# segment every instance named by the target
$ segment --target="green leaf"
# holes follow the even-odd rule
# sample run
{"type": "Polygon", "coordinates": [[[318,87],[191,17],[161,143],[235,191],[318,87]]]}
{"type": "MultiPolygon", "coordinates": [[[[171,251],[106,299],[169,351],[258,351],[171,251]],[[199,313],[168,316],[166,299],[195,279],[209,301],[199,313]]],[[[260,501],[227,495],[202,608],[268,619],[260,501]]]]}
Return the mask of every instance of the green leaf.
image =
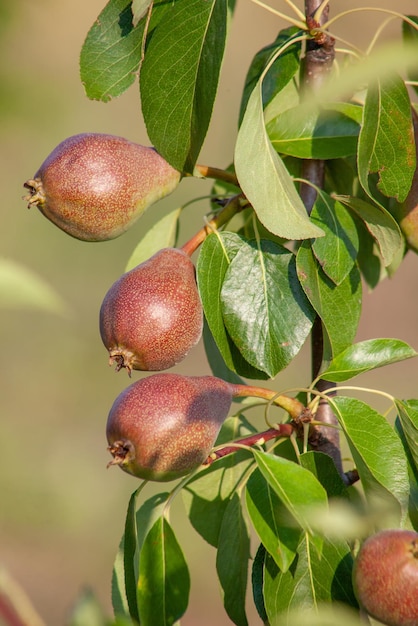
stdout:
{"type": "Polygon", "coordinates": [[[337,418],[344,431],[367,498],[372,506],[378,503],[385,508],[385,512],[399,524],[405,517],[408,509],[409,483],[406,459],[402,444],[398,436],[385,418],[366,404],[358,399],[339,396],[332,399],[332,404],[337,418]]]}
{"type": "Polygon", "coordinates": [[[321,375],[325,379],[334,382],[341,382],[347,380],[365,372],[408,359],[417,356],[417,353],[405,342],[395,339],[384,338],[382,339],[374,339],[362,341],[348,347],[334,358],[327,368],[321,375]]]}
{"type": "MultiPolygon", "coordinates": [[[[197,532],[212,546],[218,547],[220,530],[227,506],[237,487],[250,466],[254,462],[247,452],[240,450],[216,461],[209,467],[190,479],[182,490],[184,504],[191,523],[197,532]]],[[[222,428],[217,441],[217,445],[228,442],[255,432],[254,428],[242,418],[235,417],[227,419],[222,428]]]]}
{"type": "Polygon", "coordinates": [[[206,356],[213,375],[233,384],[245,384],[242,378],[239,376],[227,366],[218,348],[211,332],[205,318],[204,322],[203,333],[203,339],[206,356]]]}
{"type": "Polygon", "coordinates": [[[65,316],[69,314],[69,309],[64,301],[48,283],[34,272],[20,264],[10,259],[0,258],[0,309],[23,310],[37,310],[65,316]]]}
{"type": "Polygon", "coordinates": [[[334,198],[352,209],[363,222],[365,226],[375,240],[379,248],[385,266],[389,265],[398,253],[404,242],[399,226],[391,214],[381,206],[373,205],[359,198],[339,195],[334,198]]]}
{"type": "Polygon", "coordinates": [[[288,239],[300,239],[323,236],[323,232],[310,221],[302,201],[284,164],[272,146],[265,129],[262,96],[262,79],[260,79],[250,96],[238,135],[235,147],[235,155],[234,160],[236,173],[242,189],[251,204],[260,220],[269,231],[278,236],[288,239]]]}
{"type": "Polygon", "coordinates": [[[358,233],[355,222],[349,211],[339,202],[329,196],[322,190],[318,195],[311,213],[311,219],[325,232],[325,236],[314,240],[312,246],[314,254],[326,275],[337,285],[343,281],[351,271],[358,254],[359,244],[358,233]]]}
{"type": "Polygon", "coordinates": [[[323,549],[321,557],[312,547],[306,535],[301,539],[298,549],[298,555],[291,567],[286,573],[281,572],[270,555],[266,555],[264,574],[264,598],[270,626],[281,626],[288,623],[287,616],[292,609],[306,609],[313,608],[317,609],[320,602],[330,602],[345,603],[352,606],[357,605],[352,586],[352,568],[353,560],[348,546],[344,541],[336,542],[324,541],[323,549]]]}
{"type": "Polygon", "coordinates": [[[71,612],[70,619],[65,623],[69,626],[107,626],[108,622],[105,616],[103,609],[94,594],[90,589],[84,589],[77,598],[76,603],[71,612]]]}
{"type": "Polygon", "coordinates": [[[182,208],[176,208],[164,216],[151,227],[137,245],[127,263],[125,273],[148,259],[161,249],[174,246],[176,242],[178,230],[178,222],[182,208]]]}
{"type": "Polygon", "coordinates": [[[399,413],[399,417],[406,440],[415,465],[415,470],[418,474],[418,400],[410,400],[408,401],[394,400],[399,413]]]}
{"type": "Polygon", "coordinates": [[[300,247],[297,254],[297,272],[300,283],[311,304],[317,312],[321,319],[328,335],[333,355],[336,355],[352,343],[356,334],[361,312],[361,282],[359,272],[355,265],[350,273],[339,285],[335,285],[325,274],[320,267],[308,243],[304,242],[300,247]]]}
{"type": "Polygon", "coordinates": [[[141,70],[140,80],[142,111],[150,140],[164,158],[177,170],[192,173],[207,131],[216,94],[226,38],[227,10],[227,0],[177,0],[168,4],[167,10],[149,42],[141,70]]]}
{"type": "Polygon", "coordinates": [[[242,246],[246,245],[246,240],[235,233],[226,232],[209,235],[202,244],[196,266],[197,280],[198,287],[207,323],[221,355],[228,369],[248,378],[262,379],[268,377],[268,375],[251,366],[244,358],[232,340],[225,326],[222,314],[221,297],[221,291],[226,272],[232,260],[242,246]]]}
{"type": "Polygon", "coordinates": [[[301,466],[310,471],[319,481],[327,492],[328,498],[343,498],[347,497],[347,489],[333,461],[329,455],[318,451],[310,451],[300,455],[299,459],[301,466]]]}
{"type": "Polygon", "coordinates": [[[138,582],[138,604],[141,626],[172,626],[183,615],[187,608],[190,588],[190,577],[186,561],[171,526],[165,517],[161,516],[156,521],[146,536],[140,554],[140,568],[138,582]]]}
{"type": "MultiPolygon", "coordinates": [[[[407,460],[409,480],[410,484],[409,503],[408,508],[409,520],[407,520],[406,525],[409,521],[414,529],[418,531],[418,472],[417,453],[418,429],[412,420],[410,420],[410,405],[415,414],[418,408],[418,400],[410,400],[405,403],[409,408],[402,407],[403,418],[402,423],[398,415],[395,421],[395,428],[403,446],[407,460]]],[[[397,405],[401,401],[395,400],[397,405]]]]}
{"type": "Polygon", "coordinates": [[[294,255],[285,248],[267,240],[249,241],[242,245],[227,269],[221,291],[222,314],[226,328],[233,341],[239,348],[243,356],[251,365],[272,377],[287,366],[302,347],[312,327],[314,315],[297,279],[294,255]]]}
{"type": "Polygon", "coordinates": [[[325,490],[313,474],[296,463],[275,455],[252,450],[260,472],[291,515],[289,521],[293,518],[302,529],[310,534],[316,548],[320,551],[322,544],[322,540],[319,536],[314,537],[311,527],[309,509],[313,507],[327,509],[327,495],[325,490]]]}
{"type": "Polygon", "coordinates": [[[263,623],[267,624],[268,617],[265,608],[263,593],[264,577],[264,565],[266,550],[263,544],[260,543],[253,561],[252,574],[252,587],[254,603],[258,613],[263,623]]]}
{"type": "Polygon", "coordinates": [[[98,17],[89,31],[81,50],[80,61],[80,75],[86,91],[87,96],[91,99],[107,102],[113,97],[118,96],[124,92],[137,78],[137,72],[141,58],[144,32],[144,24],[140,24],[134,28],[131,0],[110,0],[98,17]]]}
{"type": "MultiPolygon", "coordinates": [[[[281,92],[284,88],[295,75],[299,68],[301,46],[301,42],[297,41],[290,46],[279,56],[275,60],[268,71],[262,83],[262,93],[263,107],[270,103],[277,93],[281,92]]],[[[294,35],[299,31],[296,27],[290,27],[280,31],[274,42],[266,46],[256,53],[252,61],[246,76],[245,83],[240,106],[239,125],[240,125],[245,111],[248,100],[268,62],[275,52],[294,35]]]]}
{"type": "Polygon", "coordinates": [[[248,626],[245,610],[245,603],[248,573],[248,563],[250,556],[250,540],[247,527],[242,513],[241,502],[238,494],[236,491],[229,501],[224,514],[219,535],[216,562],[216,567],[223,594],[224,607],[231,620],[238,626],[248,626]]]}
{"type": "Polygon", "coordinates": [[[359,136],[358,157],[358,170],[360,183],[368,195],[374,199],[369,186],[368,174],[377,172],[379,176],[378,188],[385,196],[394,197],[401,203],[408,194],[416,167],[415,146],[411,116],[411,106],[406,86],[401,78],[395,76],[382,82],[378,80],[374,85],[369,86],[364,107],[362,128],[359,136]]]}
{"type": "Polygon", "coordinates": [[[246,486],[246,505],[251,521],[258,536],[264,546],[282,571],[287,571],[294,559],[299,541],[301,532],[296,523],[269,484],[258,469],[251,474],[246,486]]]}
{"type": "Polygon", "coordinates": [[[131,8],[133,16],[132,22],[134,27],[137,25],[147,12],[153,1],[154,0],[132,0],[132,6],[131,8]]]}
{"type": "Polygon", "coordinates": [[[294,108],[288,109],[269,121],[265,129],[273,146],[278,153],[306,159],[332,159],[356,155],[358,139],[362,117],[362,107],[348,103],[333,103],[313,109],[311,103],[304,103],[294,108]]]}
{"type": "MultiPolygon", "coordinates": [[[[410,24],[403,20],[402,23],[402,33],[404,42],[408,44],[418,43],[418,30],[410,24]]],[[[407,73],[408,79],[413,82],[418,82],[418,73],[416,67],[413,66],[408,68],[407,73]]],[[[413,15],[406,16],[410,19],[418,26],[418,17],[413,15]]],[[[411,85],[415,92],[418,93],[418,85],[411,85]]]]}

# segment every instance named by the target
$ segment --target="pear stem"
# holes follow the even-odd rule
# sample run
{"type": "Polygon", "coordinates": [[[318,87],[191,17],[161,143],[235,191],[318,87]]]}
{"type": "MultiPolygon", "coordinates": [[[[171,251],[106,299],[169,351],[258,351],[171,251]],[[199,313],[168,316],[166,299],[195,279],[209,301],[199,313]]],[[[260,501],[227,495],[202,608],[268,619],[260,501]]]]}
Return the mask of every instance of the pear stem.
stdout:
{"type": "Polygon", "coordinates": [[[210,178],[218,180],[240,187],[238,180],[235,173],[227,171],[222,169],[204,165],[195,164],[195,170],[201,174],[204,178],[210,178]]]}
{"type": "Polygon", "coordinates": [[[269,401],[284,409],[290,416],[294,420],[298,422],[302,421],[307,421],[309,410],[303,404],[303,403],[296,399],[265,388],[255,386],[239,384],[231,384],[233,397],[254,397],[264,399],[269,401]]]}
{"type": "Polygon", "coordinates": [[[211,233],[219,228],[229,221],[232,217],[246,206],[247,202],[242,194],[238,194],[230,199],[221,211],[218,213],[210,220],[181,247],[181,250],[189,256],[191,256],[206,238],[211,233]]]}
{"type": "Polygon", "coordinates": [[[216,460],[237,451],[239,447],[244,446],[262,445],[272,439],[283,437],[290,437],[295,430],[295,425],[291,423],[285,423],[283,424],[277,424],[274,428],[239,439],[230,444],[213,451],[211,455],[205,460],[204,465],[210,465],[216,460]]]}

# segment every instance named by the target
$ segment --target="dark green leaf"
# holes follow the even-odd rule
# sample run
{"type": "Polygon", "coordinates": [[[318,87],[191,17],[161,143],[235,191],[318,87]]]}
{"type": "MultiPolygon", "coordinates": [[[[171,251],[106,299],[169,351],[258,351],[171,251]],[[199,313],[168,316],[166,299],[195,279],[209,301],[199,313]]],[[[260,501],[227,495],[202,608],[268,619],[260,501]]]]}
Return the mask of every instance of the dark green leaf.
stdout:
{"type": "Polygon", "coordinates": [[[242,513],[241,502],[238,494],[236,491],[229,501],[224,514],[219,534],[216,567],[220,583],[223,590],[225,611],[236,626],[247,626],[247,620],[245,612],[245,602],[248,573],[248,561],[250,557],[250,541],[247,527],[242,513]]]}
{"type": "Polygon", "coordinates": [[[297,192],[292,179],[284,164],[272,146],[265,129],[262,96],[262,83],[261,78],[250,96],[238,135],[235,147],[235,155],[234,160],[236,172],[241,188],[253,207],[259,219],[269,231],[278,236],[288,239],[301,239],[322,236],[323,232],[311,222],[301,199],[297,192]]]}
{"type": "Polygon", "coordinates": [[[293,561],[300,538],[301,531],[297,524],[269,484],[261,474],[258,469],[251,474],[246,486],[246,505],[252,524],[264,546],[274,559],[281,571],[287,571],[293,561]]]}
{"type": "Polygon", "coordinates": [[[254,558],[252,570],[252,587],[254,603],[262,622],[266,624],[268,617],[265,609],[263,593],[264,579],[264,564],[266,551],[262,543],[260,544],[257,550],[257,552],[254,558]]]}
{"type": "Polygon", "coordinates": [[[141,626],[172,626],[183,615],[187,608],[190,588],[190,580],[188,568],[183,554],[171,526],[165,517],[161,516],[156,521],[146,536],[140,554],[140,568],[138,580],[138,604],[141,626]]]}
{"type": "Polygon", "coordinates": [[[239,250],[227,269],[221,292],[222,311],[225,324],[229,334],[240,350],[243,356],[251,365],[272,377],[287,366],[302,347],[311,329],[314,315],[297,279],[294,255],[285,248],[267,240],[246,242],[239,250]]]}
{"type": "Polygon", "coordinates": [[[333,399],[332,404],[338,420],[344,431],[367,498],[372,505],[377,501],[385,506],[388,514],[392,515],[399,523],[404,519],[408,509],[409,483],[407,466],[405,454],[400,439],[384,417],[360,400],[353,398],[338,396],[333,399]]]}
{"type": "Polygon", "coordinates": [[[301,466],[310,471],[319,481],[327,492],[328,498],[338,498],[347,497],[347,489],[333,461],[329,455],[321,452],[314,451],[310,451],[300,455],[300,462],[301,466]]]}
{"type": "Polygon", "coordinates": [[[136,80],[142,52],[142,44],[144,33],[144,22],[134,28],[131,0],[110,0],[91,28],[82,47],[80,58],[80,72],[87,96],[91,99],[107,102],[113,97],[118,96],[122,93],[136,80]]]}
{"type": "Polygon", "coordinates": [[[418,474],[418,400],[403,401],[397,400],[395,402],[399,413],[399,417],[405,437],[407,441],[415,466],[415,470],[418,474]]]}
{"type": "Polygon", "coordinates": [[[279,153],[307,159],[332,159],[350,156],[356,154],[358,138],[362,116],[362,107],[347,103],[335,103],[316,109],[309,103],[300,105],[295,108],[289,109],[269,121],[266,128],[270,140],[275,150],[279,153]]]}
{"type": "Polygon", "coordinates": [[[316,608],[322,602],[340,602],[353,606],[357,606],[352,587],[352,566],[353,560],[348,545],[344,542],[324,542],[321,558],[312,547],[306,535],[300,541],[297,557],[291,567],[286,573],[282,573],[270,555],[266,555],[264,575],[264,598],[270,626],[286,625],[288,612],[301,607],[305,609],[316,608]]]}
{"type": "Polygon", "coordinates": [[[405,199],[410,189],[416,165],[414,137],[411,116],[411,106],[406,86],[400,77],[395,76],[382,82],[378,81],[373,85],[369,86],[364,107],[363,122],[359,138],[358,155],[358,169],[360,183],[367,194],[374,199],[370,190],[368,178],[369,174],[377,172],[379,176],[378,190],[386,196],[395,197],[400,203],[405,199]]]}
{"type": "MultiPolygon", "coordinates": [[[[301,48],[301,43],[299,40],[287,48],[274,62],[268,71],[262,83],[262,98],[264,107],[284,88],[295,75],[299,68],[299,60],[301,48]]],[[[276,51],[291,37],[299,31],[296,27],[290,27],[280,31],[275,41],[261,49],[254,57],[247,73],[240,107],[239,124],[241,124],[248,100],[269,60],[276,51]]]]}
{"type": "Polygon", "coordinates": [[[223,56],[226,36],[227,10],[227,0],[177,0],[168,4],[167,11],[150,39],[142,66],[140,79],[142,110],[150,140],[166,160],[179,171],[192,172],[207,131],[217,90],[220,68],[223,56]]]}
{"type": "Polygon", "coordinates": [[[225,275],[230,263],[241,247],[247,244],[245,240],[235,233],[223,232],[209,235],[205,240],[201,248],[196,267],[198,287],[208,325],[214,340],[228,369],[248,378],[264,379],[268,377],[268,375],[251,366],[243,357],[233,342],[224,324],[221,303],[221,291],[225,275]]]}
{"type": "Polygon", "coordinates": [[[322,538],[313,535],[310,523],[310,514],[309,510],[313,507],[327,509],[327,495],[325,490],[313,474],[296,463],[274,455],[252,450],[260,472],[279,498],[290,514],[289,523],[293,518],[300,527],[311,535],[316,548],[320,551],[322,544],[322,538]]]}
{"type": "Polygon", "coordinates": [[[370,204],[359,198],[343,196],[335,196],[337,200],[351,208],[363,222],[365,226],[375,240],[379,247],[385,266],[389,265],[400,249],[405,244],[397,222],[387,210],[380,206],[370,204]]]}
{"type": "Polygon", "coordinates": [[[204,321],[203,338],[206,356],[213,375],[223,379],[234,384],[244,384],[243,379],[234,372],[228,368],[218,348],[211,332],[205,319],[204,321]]]}
{"type": "MultiPolygon", "coordinates": [[[[240,450],[216,461],[209,467],[190,479],[182,490],[185,507],[191,523],[197,532],[212,546],[217,547],[223,518],[230,499],[254,460],[247,452],[240,450]]],[[[228,442],[255,432],[254,428],[241,417],[234,417],[226,420],[220,432],[216,445],[228,442]]]]}
{"type": "Polygon", "coordinates": [[[354,220],[349,211],[340,203],[321,191],[318,195],[311,213],[311,219],[325,232],[325,236],[314,240],[312,247],[314,254],[326,275],[336,284],[340,284],[349,274],[357,257],[359,246],[358,232],[354,220]]]}
{"type": "Polygon", "coordinates": [[[374,238],[366,227],[365,223],[357,216],[355,219],[359,237],[359,252],[357,258],[358,266],[368,288],[372,291],[380,282],[384,275],[384,268],[380,251],[374,238]]]}
{"type": "MultiPolygon", "coordinates": [[[[418,44],[418,30],[410,24],[405,21],[402,21],[402,29],[403,39],[406,43],[411,44],[418,44]]],[[[410,66],[407,71],[408,79],[413,82],[418,82],[418,74],[416,66],[410,66]]],[[[418,17],[413,15],[406,16],[413,21],[418,27],[418,17]]],[[[417,94],[418,92],[418,85],[411,85],[417,94]]]]}
{"type": "Polygon", "coordinates": [[[320,267],[308,243],[304,242],[300,247],[297,254],[297,271],[300,283],[310,302],[320,317],[328,335],[332,350],[332,354],[336,355],[352,343],[356,334],[361,312],[361,300],[362,296],[360,275],[356,266],[353,267],[349,275],[337,286],[327,277],[320,267]]]}
{"type": "MultiPolygon", "coordinates": [[[[399,417],[397,417],[395,421],[395,428],[403,446],[407,460],[410,485],[409,501],[408,508],[409,520],[415,530],[418,530],[418,466],[413,455],[416,456],[417,438],[411,442],[407,439],[399,417]],[[414,454],[412,452],[414,449],[414,454]]],[[[415,401],[408,401],[418,405],[418,403],[415,399],[415,401]]]]}
{"type": "Polygon", "coordinates": [[[327,368],[321,375],[324,379],[335,382],[341,382],[368,371],[417,356],[417,353],[405,342],[395,339],[382,338],[384,339],[374,339],[362,341],[350,346],[334,358],[327,368]]]}

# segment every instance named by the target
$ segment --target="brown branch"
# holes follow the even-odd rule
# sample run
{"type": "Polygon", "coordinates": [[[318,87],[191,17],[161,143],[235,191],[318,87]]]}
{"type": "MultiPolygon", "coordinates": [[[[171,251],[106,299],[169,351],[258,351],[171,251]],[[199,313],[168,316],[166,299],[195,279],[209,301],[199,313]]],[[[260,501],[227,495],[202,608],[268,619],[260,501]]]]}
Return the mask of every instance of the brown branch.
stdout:
{"type": "MultiPolygon", "coordinates": [[[[322,0],[305,0],[305,13],[312,38],[307,43],[306,52],[302,68],[302,98],[311,92],[320,90],[331,69],[334,57],[334,40],[325,33],[320,31],[321,26],[328,20],[329,12],[329,4],[322,13],[320,23],[316,22],[313,17],[316,11],[322,3],[322,0]]],[[[325,165],[324,161],[314,159],[304,160],[302,167],[302,178],[313,184],[301,183],[300,188],[300,194],[308,213],[311,213],[317,194],[315,187],[323,188],[324,184],[325,165]]],[[[340,448],[339,433],[338,429],[318,426],[311,432],[310,443],[313,448],[328,454],[332,458],[339,473],[344,479],[340,448]]],[[[312,360],[312,376],[316,379],[322,364],[324,347],[322,322],[318,316],[313,326],[311,338],[312,360]]],[[[337,421],[328,402],[320,401],[315,419],[326,424],[336,425],[337,421]]],[[[320,380],[317,385],[318,391],[324,391],[336,385],[325,380],[320,380]]]]}

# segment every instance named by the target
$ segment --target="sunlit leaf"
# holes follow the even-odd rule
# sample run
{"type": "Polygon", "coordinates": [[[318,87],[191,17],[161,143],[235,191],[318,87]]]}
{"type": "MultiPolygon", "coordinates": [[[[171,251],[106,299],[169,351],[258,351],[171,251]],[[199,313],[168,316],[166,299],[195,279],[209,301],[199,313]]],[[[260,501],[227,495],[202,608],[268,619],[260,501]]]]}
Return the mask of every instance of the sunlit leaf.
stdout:
{"type": "Polygon", "coordinates": [[[337,354],[349,346],[353,341],[356,334],[361,312],[361,302],[362,296],[361,281],[358,269],[354,266],[349,274],[339,285],[335,285],[325,274],[319,265],[308,242],[304,242],[300,247],[297,254],[297,274],[304,291],[314,309],[316,310],[322,321],[328,335],[333,355],[337,354]]]}
{"type": "Polygon", "coordinates": [[[409,483],[406,459],[401,441],[386,419],[368,405],[358,399],[338,396],[333,399],[333,406],[338,420],[344,431],[366,495],[370,503],[375,505],[378,501],[382,507],[386,507],[386,512],[391,515],[400,522],[404,519],[408,509],[409,483]]]}
{"type": "Polygon", "coordinates": [[[399,77],[393,77],[369,86],[364,106],[363,119],[359,140],[358,155],[358,170],[360,183],[369,196],[373,198],[370,188],[368,178],[370,173],[378,173],[379,177],[378,188],[385,196],[394,197],[400,202],[405,199],[410,189],[416,165],[414,137],[411,116],[411,106],[407,90],[404,81],[399,77]]]}
{"type": "Polygon", "coordinates": [[[368,371],[381,367],[395,363],[417,356],[417,353],[405,342],[395,339],[384,338],[382,339],[374,339],[362,341],[348,347],[334,358],[325,371],[320,375],[327,380],[335,382],[341,382],[368,371]]]}
{"type": "Polygon", "coordinates": [[[130,257],[125,268],[125,272],[129,271],[141,263],[147,260],[162,248],[173,247],[176,242],[178,230],[178,222],[181,212],[181,208],[176,208],[164,216],[149,229],[138,243],[130,257]]]}
{"type": "Polygon", "coordinates": [[[285,248],[267,240],[247,242],[240,248],[227,269],[221,291],[221,298],[223,319],[228,332],[246,360],[254,367],[266,373],[272,377],[287,366],[302,347],[312,327],[314,315],[297,279],[294,255],[285,248]]]}
{"type": "Polygon", "coordinates": [[[138,580],[138,606],[141,626],[173,626],[187,609],[190,586],[190,578],[188,568],[183,553],[172,528],[165,517],[161,516],[157,519],[145,538],[140,554],[140,568],[138,580]]]}
{"type": "Polygon", "coordinates": [[[162,156],[177,170],[192,173],[207,131],[217,90],[219,75],[225,44],[227,20],[227,0],[177,0],[167,4],[167,11],[149,41],[141,71],[140,80],[142,111],[150,140],[162,156]]]}

